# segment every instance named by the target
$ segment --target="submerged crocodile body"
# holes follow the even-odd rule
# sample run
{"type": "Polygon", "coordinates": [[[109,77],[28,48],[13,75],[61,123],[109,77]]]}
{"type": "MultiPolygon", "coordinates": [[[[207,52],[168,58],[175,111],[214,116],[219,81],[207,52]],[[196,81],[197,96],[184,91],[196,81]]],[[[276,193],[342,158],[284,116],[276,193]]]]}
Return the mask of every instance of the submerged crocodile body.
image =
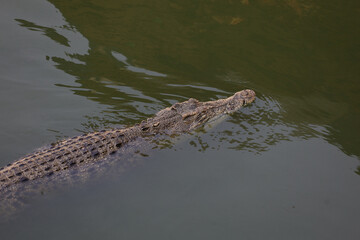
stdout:
{"type": "Polygon", "coordinates": [[[234,112],[244,105],[252,102],[255,98],[255,92],[251,90],[243,90],[228,98],[205,102],[201,102],[192,98],[184,102],[175,104],[158,112],[155,116],[131,127],[122,129],[105,130],[98,132],[90,133],[64,140],[49,148],[35,152],[16,161],[3,168],[0,169],[0,189],[19,183],[52,175],[56,172],[77,166],[88,164],[115,153],[125,144],[133,141],[139,138],[143,138],[159,134],[175,134],[184,132],[188,132],[202,125],[209,120],[222,114],[226,114],[234,112]]]}

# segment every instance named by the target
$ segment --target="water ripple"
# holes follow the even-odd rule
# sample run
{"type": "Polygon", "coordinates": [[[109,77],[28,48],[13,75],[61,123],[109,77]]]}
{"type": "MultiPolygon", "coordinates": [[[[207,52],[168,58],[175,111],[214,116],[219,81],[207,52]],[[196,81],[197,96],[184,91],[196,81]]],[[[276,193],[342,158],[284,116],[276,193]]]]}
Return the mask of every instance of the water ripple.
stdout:
{"type": "Polygon", "coordinates": [[[259,96],[255,102],[243,108],[229,117],[225,123],[218,125],[215,129],[207,131],[203,134],[196,134],[194,139],[190,140],[189,144],[201,152],[210,149],[220,149],[224,147],[238,150],[251,152],[259,154],[270,149],[270,147],[282,141],[293,141],[296,139],[307,139],[317,137],[326,137],[328,132],[327,127],[310,124],[293,124],[284,120],[283,115],[286,112],[278,101],[270,97],[264,96],[259,96]]]}

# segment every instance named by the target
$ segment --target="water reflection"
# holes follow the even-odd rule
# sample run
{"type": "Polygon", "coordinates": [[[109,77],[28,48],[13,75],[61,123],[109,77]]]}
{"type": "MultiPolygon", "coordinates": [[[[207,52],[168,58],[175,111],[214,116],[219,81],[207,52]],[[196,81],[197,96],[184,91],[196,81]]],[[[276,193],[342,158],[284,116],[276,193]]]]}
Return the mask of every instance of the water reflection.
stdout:
{"type": "Polygon", "coordinates": [[[127,62],[127,57],[120,53],[113,51],[112,54],[115,58],[126,65],[126,69],[133,72],[138,73],[142,73],[150,76],[161,77],[165,77],[168,75],[157,72],[134,66],[133,66],[127,62]]]}
{"type": "Polygon", "coordinates": [[[215,129],[209,131],[203,139],[203,135],[195,135],[195,137],[190,143],[191,146],[197,147],[200,152],[204,151],[209,148],[219,150],[224,147],[260,154],[270,149],[270,147],[281,141],[291,141],[299,138],[304,139],[308,139],[316,137],[325,137],[329,132],[323,127],[315,125],[305,124],[297,125],[284,121],[283,117],[284,111],[279,102],[274,99],[260,95],[253,104],[247,106],[227,119],[227,123],[222,124],[223,126],[219,126],[215,129]]]}
{"type": "MultiPolygon", "coordinates": [[[[46,38],[52,47],[41,59],[48,59],[45,63],[69,75],[68,80],[57,80],[57,84],[44,90],[53,93],[75,93],[74,99],[85,101],[77,106],[91,105],[99,108],[101,112],[86,111],[83,123],[76,131],[85,132],[111,127],[131,125],[174,103],[194,97],[204,101],[226,97],[242,88],[253,88],[257,93],[257,100],[211,130],[201,129],[182,142],[184,135],[154,140],[150,152],[151,163],[146,167],[157,171],[137,172],[141,167],[132,170],[128,182],[117,172],[141,163],[149,153],[136,151],[145,145],[135,147],[127,156],[141,158],[122,168],[113,161],[106,161],[110,166],[101,166],[93,172],[101,175],[122,177],[112,184],[103,180],[94,188],[91,184],[92,175],[84,175],[85,187],[76,179],[69,179],[75,190],[67,194],[61,189],[66,181],[47,179],[21,186],[19,190],[0,197],[0,221],[17,204],[30,203],[31,210],[3,227],[3,239],[30,234],[18,229],[31,228],[33,235],[58,233],[59,226],[72,228],[89,221],[100,230],[99,235],[116,234],[126,239],[126,230],[136,234],[138,229],[145,230],[144,236],[153,234],[158,225],[171,235],[177,225],[178,237],[183,233],[207,233],[207,238],[221,238],[224,232],[238,236],[243,234],[251,236],[259,226],[265,227],[260,239],[277,235],[277,226],[285,226],[283,235],[338,237],[356,233],[356,217],[358,212],[356,190],[360,167],[355,170],[350,158],[339,152],[333,145],[347,154],[359,157],[359,77],[358,19],[352,11],[355,2],[297,0],[221,1],[139,1],[65,1],[51,0],[59,11],[52,14],[62,14],[64,22],[55,26],[32,17],[16,16],[17,30],[46,38]],[[334,236],[329,230],[329,215],[337,231],[334,236]],[[273,225],[257,220],[272,216],[273,225]],[[166,149],[157,153],[168,153],[158,158],[153,148],[166,149]],[[244,231],[239,230],[239,221],[245,223],[244,231]],[[43,216],[51,216],[57,220],[52,222],[43,216]],[[311,140],[299,142],[299,138],[311,140]],[[50,202],[40,200],[49,197],[50,202]]],[[[44,109],[60,112],[58,121],[50,126],[48,139],[56,136],[63,138],[62,129],[74,127],[73,122],[53,130],[76,110],[64,111],[70,105],[57,109],[55,105],[44,109]]],[[[25,135],[38,136],[36,131],[28,133],[31,123],[19,127],[19,132],[6,134],[3,143],[14,142],[17,152],[25,147],[18,138],[25,135]]],[[[49,118],[38,118],[38,128],[54,116],[49,110],[49,118]]],[[[81,225],[74,234],[84,237],[81,225]]],[[[85,230],[91,239],[95,232],[85,230]]],[[[17,71],[25,66],[19,64],[17,71]]],[[[33,43],[27,40],[31,49],[33,43]]]]}
{"type": "MultiPolygon", "coordinates": [[[[292,1],[224,2],[217,1],[196,3],[189,1],[157,1],[154,5],[139,0],[128,4],[122,1],[107,3],[96,1],[89,3],[69,3],[53,0],[53,4],[59,9],[68,23],[66,28],[74,30],[74,25],[89,42],[89,50],[85,53],[77,53],[76,48],[65,56],[54,56],[50,58],[59,69],[75,77],[75,83],[58,83],[57,86],[68,88],[76,94],[97,102],[108,107],[102,116],[86,116],[89,120],[83,127],[90,130],[116,125],[131,125],[174,103],[194,96],[202,101],[223,97],[245,87],[253,88],[264,97],[258,99],[255,105],[250,107],[250,115],[237,114],[228,121],[239,127],[213,135],[218,141],[230,141],[235,149],[252,149],[256,152],[264,151],[269,146],[281,140],[289,140],[293,137],[307,138],[313,136],[320,136],[338,147],[347,154],[360,156],[358,138],[360,115],[356,104],[358,100],[356,78],[358,71],[354,61],[357,56],[348,50],[355,45],[354,38],[349,37],[350,32],[343,28],[344,22],[336,22],[336,14],[328,14],[339,10],[330,8],[335,7],[348,11],[344,5],[309,1],[292,1]],[[326,18],[325,22],[317,21],[322,18],[326,18]]],[[[40,31],[61,45],[74,48],[72,39],[61,35],[54,27],[45,26],[25,20],[17,19],[20,25],[34,31],[40,31]]]]}
{"type": "Polygon", "coordinates": [[[21,19],[15,19],[19,24],[20,26],[25,27],[30,30],[33,31],[40,31],[44,33],[44,35],[48,37],[58,43],[65,46],[70,47],[69,42],[69,40],[64,36],[60,34],[56,31],[56,29],[48,27],[38,25],[29,21],[28,21],[21,19]]]}

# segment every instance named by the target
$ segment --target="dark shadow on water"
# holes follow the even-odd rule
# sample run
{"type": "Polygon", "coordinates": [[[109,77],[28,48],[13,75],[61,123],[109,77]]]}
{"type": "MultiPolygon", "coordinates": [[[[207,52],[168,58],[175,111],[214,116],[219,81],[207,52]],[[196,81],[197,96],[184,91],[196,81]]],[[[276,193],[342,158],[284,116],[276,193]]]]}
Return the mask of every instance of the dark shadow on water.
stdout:
{"type": "Polygon", "coordinates": [[[70,47],[69,42],[69,40],[64,36],[58,33],[56,29],[49,27],[41,26],[26,20],[20,19],[15,19],[19,24],[20,26],[25,27],[30,30],[33,31],[38,31],[43,32],[43,34],[56,42],[67,47],[70,47]]]}

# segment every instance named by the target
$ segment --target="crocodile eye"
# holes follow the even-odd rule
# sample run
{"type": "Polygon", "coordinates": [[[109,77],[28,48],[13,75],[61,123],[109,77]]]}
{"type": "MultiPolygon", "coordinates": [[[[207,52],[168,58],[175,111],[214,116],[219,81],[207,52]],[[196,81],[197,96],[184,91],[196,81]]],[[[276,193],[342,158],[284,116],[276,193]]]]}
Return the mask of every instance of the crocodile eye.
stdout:
{"type": "Polygon", "coordinates": [[[184,122],[185,121],[191,117],[192,116],[194,115],[187,115],[183,117],[184,122]]]}

